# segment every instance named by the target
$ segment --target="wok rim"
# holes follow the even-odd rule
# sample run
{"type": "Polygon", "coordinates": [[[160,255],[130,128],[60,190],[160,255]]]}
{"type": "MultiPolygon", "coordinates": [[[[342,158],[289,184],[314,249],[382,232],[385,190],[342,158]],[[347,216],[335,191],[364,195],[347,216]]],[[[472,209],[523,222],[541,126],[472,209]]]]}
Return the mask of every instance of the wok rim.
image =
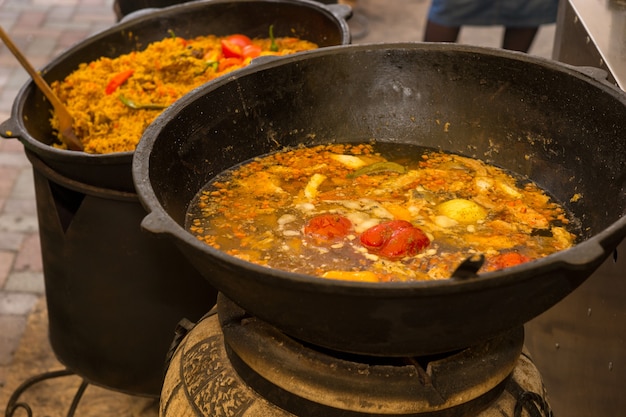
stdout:
{"type": "Polygon", "coordinates": [[[339,54],[346,50],[401,50],[430,49],[448,52],[468,52],[512,59],[555,69],[588,83],[619,100],[626,106],[626,93],[608,82],[597,78],[597,72],[581,70],[560,62],[515,51],[509,51],[497,48],[447,43],[400,42],[396,43],[381,43],[355,44],[332,46],[304,52],[281,59],[265,59],[247,67],[238,70],[196,89],[166,109],[146,130],[133,156],[132,174],[139,198],[148,213],[141,226],[154,233],[170,235],[199,251],[204,252],[222,262],[260,276],[265,280],[275,281],[288,288],[295,288],[312,292],[346,293],[361,296],[400,298],[441,294],[462,289],[468,293],[535,278],[534,270],[541,268],[544,273],[565,267],[571,270],[577,269],[576,262],[568,262],[568,258],[576,258],[575,254],[586,253],[585,248],[595,255],[588,263],[601,262],[609,256],[610,252],[598,256],[598,250],[605,247],[604,242],[617,239],[618,243],[626,237],[626,213],[622,213],[619,219],[598,233],[568,249],[557,252],[543,258],[505,269],[481,274],[475,278],[464,280],[450,278],[435,280],[374,283],[330,279],[266,267],[236,258],[199,241],[169,215],[156,196],[150,180],[150,155],[157,136],[165,122],[175,118],[179,111],[201,96],[226,84],[255,72],[271,69],[281,65],[307,59],[312,56],[339,54]]]}

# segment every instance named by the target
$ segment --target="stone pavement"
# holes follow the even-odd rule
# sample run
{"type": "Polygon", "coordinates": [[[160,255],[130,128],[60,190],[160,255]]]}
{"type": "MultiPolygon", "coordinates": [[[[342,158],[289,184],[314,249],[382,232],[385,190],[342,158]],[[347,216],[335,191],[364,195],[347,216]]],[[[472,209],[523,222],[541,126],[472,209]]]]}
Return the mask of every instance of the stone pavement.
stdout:
{"type": "MultiPolygon", "coordinates": [[[[33,181],[30,165],[23,152],[20,141],[0,139],[0,390],[5,379],[2,370],[11,362],[27,323],[27,317],[44,292],[33,181]]],[[[110,0],[0,0],[0,26],[10,35],[14,42],[24,53],[35,68],[41,68],[62,51],[93,33],[111,25],[115,21],[110,0]]],[[[9,118],[13,101],[19,90],[29,79],[28,75],[19,65],[17,61],[4,45],[0,42],[0,120],[4,121],[9,118]]]]}
{"type": "MultiPolygon", "coordinates": [[[[58,366],[46,341],[45,310],[44,288],[32,172],[20,142],[14,139],[6,140],[0,138],[0,399],[0,409],[4,409],[11,388],[7,382],[18,364],[24,373],[24,378],[42,371],[41,366],[58,366]],[[34,357],[46,357],[41,363],[15,364],[25,360],[16,353],[23,344],[30,344],[25,339],[38,341],[38,350],[34,357]]],[[[36,68],[41,68],[61,52],[88,36],[106,28],[115,22],[111,0],[0,0],[0,24],[36,68]]],[[[421,41],[429,0],[353,0],[355,15],[349,22],[353,31],[354,43],[376,42],[421,41]]],[[[6,47],[0,43],[0,122],[10,118],[12,102],[20,89],[30,78],[6,47]]],[[[502,28],[464,28],[459,42],[486,46],[499,46],[502,28]]],[[[530,53],[550,58],[554,33],[554,25],[542,28],[530,53]]]]}

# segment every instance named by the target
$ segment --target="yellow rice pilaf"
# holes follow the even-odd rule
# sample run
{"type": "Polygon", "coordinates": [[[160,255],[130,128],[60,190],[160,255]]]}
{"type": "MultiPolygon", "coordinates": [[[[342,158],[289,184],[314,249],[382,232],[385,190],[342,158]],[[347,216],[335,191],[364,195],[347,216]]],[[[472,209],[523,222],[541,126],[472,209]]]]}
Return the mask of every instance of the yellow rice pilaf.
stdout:
{"type": "MultiPolygon", "coordinates": [[[[95,61],[81,64],[78,69],[61,81],[52,82],[52,88],[74,117],[74,131],[83,144],[85,152],[95,154],[134,151],[145,129],[169,105],[193,89],[213,79],[250,63],[251,57],[238,60],[225,58],[222,52],[221,40],[227,38],[210,35],[187,39],[171,36],[150,44],[145,50],[125,54],[115,58],[103,57],[95,61]],[[111,92],[106,91],[115,76],[125,73],[133,73],[111,92]],[[160,108],[130,108],[133,103],[137,105],[160,108]]],[[[284,55],[317,48],[315,43],[290,37],[282,37],[274,39],[275,47],[271,48],[271,39],[251,39],[252,43],[262,49],[261,55],[284,55]]],[[[52,129],[58,130],[58,121],[54,113],[51,118],[52,129]]],[[[59,143],[52,146],[65,148],[59,143]]]]}

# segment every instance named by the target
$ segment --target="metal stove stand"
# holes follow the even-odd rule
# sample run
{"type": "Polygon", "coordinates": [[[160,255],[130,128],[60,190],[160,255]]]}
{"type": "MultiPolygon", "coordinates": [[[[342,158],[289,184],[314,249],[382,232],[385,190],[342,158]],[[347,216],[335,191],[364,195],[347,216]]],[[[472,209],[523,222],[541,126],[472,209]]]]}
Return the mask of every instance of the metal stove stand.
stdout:
{"type": "MultiPolygon", "coordinates": [[[[62,370],[46,372],[30,378],[25,381],[14,391],[9,400],[5,412],[5,417],[11,417],[20,409],[24,410],[29,417],[33,417],[33,411],[31,406],[26,402],[19,401],[23,393],[24,393],[33,386],[41,382],[52,379],[69,376],[75,376],[76,374],[69,370],[66,369],[62,370]]],[[[89,383],[82,379],[81,382],[74,396],[67,413],[67,417],[70,417],[74,416],[75,412],[86,389],[89,383]]]]}

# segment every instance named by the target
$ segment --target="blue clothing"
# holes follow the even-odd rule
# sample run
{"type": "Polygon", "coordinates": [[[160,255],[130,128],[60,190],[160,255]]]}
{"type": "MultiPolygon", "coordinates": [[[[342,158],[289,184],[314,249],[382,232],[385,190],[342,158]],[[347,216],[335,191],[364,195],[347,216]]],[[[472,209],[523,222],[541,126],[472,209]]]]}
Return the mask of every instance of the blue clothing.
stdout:
{"type": "Polygon", "coordinates": [[[428,15],[429,20],[440,25],[452,27],[467,26],[488,26],[501,25],[507,27],[534,27],[555,22],[558,8],[558,0],[433,0],[428,15]]]}

